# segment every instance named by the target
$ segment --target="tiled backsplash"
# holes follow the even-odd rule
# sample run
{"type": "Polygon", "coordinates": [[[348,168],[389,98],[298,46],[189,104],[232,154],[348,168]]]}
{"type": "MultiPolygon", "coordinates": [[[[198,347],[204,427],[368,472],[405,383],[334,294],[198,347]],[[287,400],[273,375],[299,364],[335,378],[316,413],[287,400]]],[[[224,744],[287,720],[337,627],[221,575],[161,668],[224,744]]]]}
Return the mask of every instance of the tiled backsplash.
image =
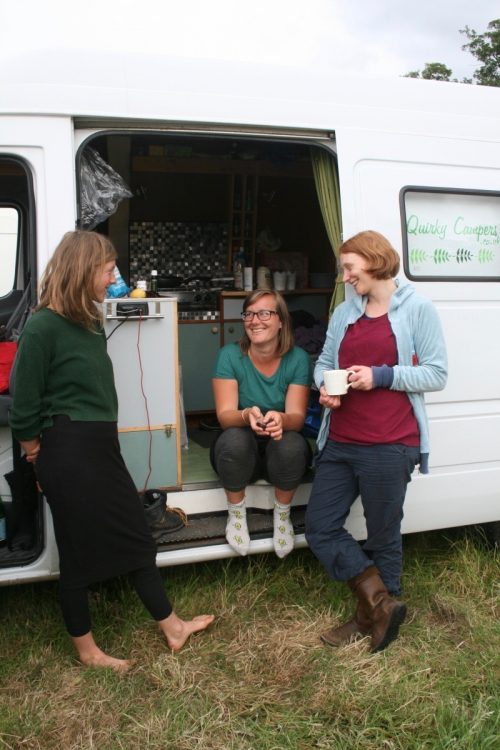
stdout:
{"type": "Polygon", "coordinates": [[[149,280],[152,269],[158,270],[158,276],[178,276],[182,278],[197,276],[219,277],[227,275],[228,247],[228,225],[219,223],[151,222],[131,222],[129,229],[130,273],[130,285],[134,286],[139,279],[149,280]]]}

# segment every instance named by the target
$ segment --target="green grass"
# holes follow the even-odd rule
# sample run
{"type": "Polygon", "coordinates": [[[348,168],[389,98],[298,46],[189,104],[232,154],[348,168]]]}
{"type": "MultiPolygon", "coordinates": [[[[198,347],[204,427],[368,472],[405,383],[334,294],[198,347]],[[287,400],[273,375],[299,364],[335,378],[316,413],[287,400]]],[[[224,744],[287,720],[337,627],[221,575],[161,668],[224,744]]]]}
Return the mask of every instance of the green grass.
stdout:
{"type": "Polygon", "coordinates": [[[109,670],[83,669],[77,662],[61,623],[55,582],[0,589],[0,749],[57,750],[313,750],[496,750],[500,745],[500,631],[498,606],[499,560],[476,533],[469,530],[417,535],[405,538],[405,598],[410,612],[399,639],[380,654],[369,654],[366,639],[338,650],[321,645],[318,634],[351,613],[352,602],[346,586],[330,583],[309,550],[296,551],[282,562],[270,555],[173,568],[162,574],[180,616],[214,611],[218,619],[207,633],[196,635],[182,652],[172,656],[126,581],[115,581],[92,593],[95,638],[110,654],[136,659],[131,672],[121,676],[109,670]]]}

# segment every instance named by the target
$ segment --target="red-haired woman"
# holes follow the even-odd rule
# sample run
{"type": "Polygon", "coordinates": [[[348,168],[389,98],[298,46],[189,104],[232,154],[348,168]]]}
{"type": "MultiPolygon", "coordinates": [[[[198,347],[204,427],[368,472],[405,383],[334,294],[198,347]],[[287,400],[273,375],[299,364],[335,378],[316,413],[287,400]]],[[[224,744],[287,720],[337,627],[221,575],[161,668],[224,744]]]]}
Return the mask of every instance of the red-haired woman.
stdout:
{"type": "Polygon", "coordinates": [[[399,269],[399,256],[386,238],[376,231],[364,231],[347,240],[339,249],[344,281],[350,284],[355,294],[337,308],[330,322],[324,348],[316,363],[314,376],[325,411],[318,438],[318,457],[314,482],[306,516],[306,539],[331,579],[347,582],[357,599],[357,608],[352,619],[339,627],[332,628],[321,636],[324,642],[338,647],[359,635],[371,636],[371,649],[376,652],[386,647],[397,635],[406,613],[406,605],[393,598],[401,593],[402,552],[401,525],[406,490],[416,463],[424,474],[428,471],[429,438],[423,393],[443,389],[447,378],[446,349],[437,312],[430,301],[417,295],[413,286],[395,279],[399,269]],[[358,494],[361,498],[367,527],[367,538],[363,545],[358,544],[343,525],[358,494]],[[323,371],[332,369],[350,369],[348,394],[344,396],[328,396],[323,383],[323,371]]]}

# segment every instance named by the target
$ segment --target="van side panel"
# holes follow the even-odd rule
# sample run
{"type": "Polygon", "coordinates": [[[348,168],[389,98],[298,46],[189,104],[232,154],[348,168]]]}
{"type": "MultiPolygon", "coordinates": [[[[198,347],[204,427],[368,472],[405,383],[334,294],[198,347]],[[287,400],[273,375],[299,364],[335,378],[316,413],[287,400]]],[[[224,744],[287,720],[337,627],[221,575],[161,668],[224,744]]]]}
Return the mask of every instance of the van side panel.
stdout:
{"type": "MultiPolygon", "coordinates": [[[[430,475],[416,475],[408,490],[403,528],[405,532],[499,520],[500,456],[500,344],[500,283],[462,279],[451,281],[437,280],[431,281],[412,281],[419,293],[432,299],[438,309],[446,338],[449,362],[449,379],[445,390],[426,395],[431,436],[430,475]]],[[[395,139],[382,132],[360,138],[358,133],[339,134],[339,158],[343,181],[342,199],[345,210],[345,238],[362,229],[373,228],[385,234],[400,252],[402,247],[402,232],[399,206],[400,192],[406,185],[467,190],[497,190],[500,183],[500,143],[403,136],[395,139]]]]}

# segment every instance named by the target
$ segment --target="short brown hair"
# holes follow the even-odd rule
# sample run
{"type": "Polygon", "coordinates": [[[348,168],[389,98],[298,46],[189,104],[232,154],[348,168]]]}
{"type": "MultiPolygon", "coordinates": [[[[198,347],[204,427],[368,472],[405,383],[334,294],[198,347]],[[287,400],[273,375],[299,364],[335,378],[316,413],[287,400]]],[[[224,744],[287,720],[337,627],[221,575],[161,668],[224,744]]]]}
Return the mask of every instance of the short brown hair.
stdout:
{"type": "Polygon", "coordinates": [[[343,243],[339,249],[339,256],[348,253],[354,253],[364,258],[368,264],[367,272],[376,279],[383,280],[393,278],[398,274],[400,266],[400,257],[385,236],[373,230],[367,230],[358,233],[343,243]]]}
{"type": "MultiPolygon", "coordinates": [[[[247,310],[248,307],[262,297],[268,295],[274,298],[276,307],[276,311],[281,322],[282,326],[279,332],[278,349],[277,354],[281,357],[294,347],[295,343],[294,338],[291,318],[285,301],[281,294],[275,290],[259,289],[249,293],[245,299],[243,305],[243,311],[247,310]]],[[[240,347],[242,352],[246,354],[250,347],[250,340],[245,330],[240,341],[240,347]]]]}
{"type": "Polygon", "coordinates": [[[116,249],[108,238],[96,232],[81,230],[74,230],[66,233],[56,248],[45,269],[40,284],[40,301],[37,309],[48,307],[82,327],[92,329],[102,322],[101,309],[95,304],[95,275],[107,263],[117,258],[116,249]]]}

